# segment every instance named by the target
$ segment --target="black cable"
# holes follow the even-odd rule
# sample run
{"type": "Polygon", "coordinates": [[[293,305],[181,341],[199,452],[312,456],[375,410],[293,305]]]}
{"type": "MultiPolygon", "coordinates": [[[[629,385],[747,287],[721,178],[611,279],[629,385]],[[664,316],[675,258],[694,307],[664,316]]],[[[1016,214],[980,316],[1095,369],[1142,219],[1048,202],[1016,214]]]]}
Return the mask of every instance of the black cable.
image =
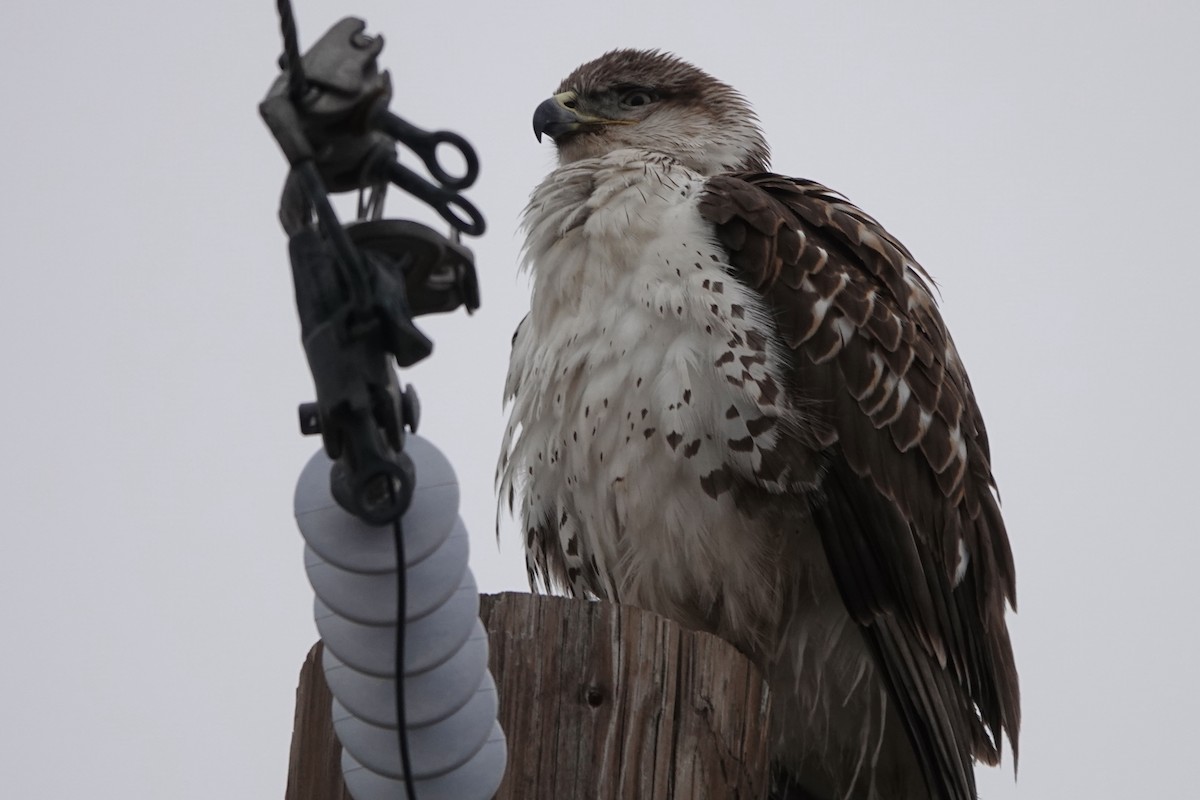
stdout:
{"type": "Polygon", "coordinates": [[[335,261],[349,295],[349,301],[357,312],[371,307],[370,298],[371,291],[367,276],[367,270],[337,217],[317,168],[310,159],[296,165],[293,170],[317,216],[321,231],[332,245],[338,257],[335,261]]]}
{"type": "MultiPolygon", "coordinates": [[[[308,91],[320,98],[320,56],[314,62],[314,83],[310,85],[304,72],[294,12],[290,0],[276,0],[284,46],[282,65],[287,71],[287,92],[291,107],[281,108],[275,86],[259,109],[292,165],[279,214],[289,237],[310,226],[314,214],[325,242],[333,246],[333,260],[352,311],[372,321],[384,321],[374,302],[374,287],[366,264],[341,224],[330,201],[302,122],[309,110],[304,101],[308,91]]],[[[364,163],[360,186],[372,185],[372,191],[365,204],[360,190],[358,218],[381,219],[389,179],[439,212],[456,230],[477,236],[484,231],[484,220],[472,204],[451,190],[470,186],[479,167],[472,147],[458,135],[441,132],[429,134],[388,113],[390,123],[412,148],[414,143],[426,149],[416,150],[441,185],[434,186],[395,162],[395,143],[388,139],[377,154],[391,172],[380,170],[374,157],[364,163]],[[435,149],[439,143],[447,143],[459,150],[467,161],[467,174],[459,178],[447,176],[438,164],[435,149]]],[[[397,736],[406,799],[416,800],[415,782],[408,742],[404,687],[407,581],[402,524],[399,514],[392,522],[397,574],[397,609],[395,655],[395,679],[397,736]]],[[[401,302],[400,319],[388,318],[400,337],[408,336],[418,353],[389,349],[405,367],[428,354],[429,341],[412,325],[407,306],[401,302]]],[[[392,509],[396,507],[397,483],[387,477],[392,509]]],[[[342,53],[335,42],[322,52],[342,53]]],[[[391,97],[385,74],[382,89],[391,97]]],[[[325,408],[318,379],[318,400],[325,408]]],[[[343,341],[338,352],[350,352],[343,341]]],[[[355,378],[338,375],[343,383],[355,378]]],[[[318,373],[310,351],[310,366],[318,373]]],[[[374,70],[374,49],[369,65],[374,70]]]]}
{"type": "MultiPolygon", "coordinates": [[[[395,679],[397,728],[402,769],[407,800],[416,800],[415,788],[407,737],[404,685],[404,646],[406,622],[406,566],[404,558],[403,537],[401,519],[398,515],[393,522],[393,532],[397,564],[397,615],[395,661],[395,679]]],[[[394,494],[395,488],[389,478],[389,486],[394,494]]]]}
{"type": "Polygon", "coordinates": [[[307,91],[307,83],[304,73],[298,42],[297,28],[294,13],[289,0],[277,0],[277,8],[279,13],[287,63],[284,67],[289,71],[288,94],[294,102],[299,102],[307,91]]]}

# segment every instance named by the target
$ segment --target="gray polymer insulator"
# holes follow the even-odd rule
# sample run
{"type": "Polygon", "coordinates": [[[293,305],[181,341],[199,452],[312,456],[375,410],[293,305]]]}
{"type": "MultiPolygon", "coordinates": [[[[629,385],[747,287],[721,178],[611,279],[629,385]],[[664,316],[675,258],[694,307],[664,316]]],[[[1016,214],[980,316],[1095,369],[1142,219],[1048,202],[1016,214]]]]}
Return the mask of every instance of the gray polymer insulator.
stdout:
{"type": "MultiPolygon", "coordinates": [[[[478,618],[478,590],[468,564],[468,537],[458,513],[459,491],[453,468],[443,454],[428,441],[410,433],[405,447],[416,468],[417,484],[402,523],[405,550],[406,600],[404,671],[406,729],[417,800],[486,800],[496,793],[506,768],[506,740],[497,721],[496,687],[487,667],[487,637],[478,618]]],[[[333,697],[333,725],[343,748],[342,767],[347,787],[355,800],[395,800],[406,797],[398,745],[395,671],[397,563],[391,526],[374,527],[338,507],[329,490],[330,459],[319,450],[304,468],[297,484],[294,507],[298,525],[306,542],[303,561],[315,592],[314,615],[325,648],[322,666],[333,697]]]]}

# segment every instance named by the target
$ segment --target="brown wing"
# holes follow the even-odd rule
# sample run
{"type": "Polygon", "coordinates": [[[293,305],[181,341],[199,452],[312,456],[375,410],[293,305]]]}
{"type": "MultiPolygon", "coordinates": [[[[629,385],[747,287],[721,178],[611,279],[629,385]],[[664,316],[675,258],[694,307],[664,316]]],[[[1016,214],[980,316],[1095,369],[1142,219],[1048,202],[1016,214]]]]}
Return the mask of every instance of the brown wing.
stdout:
{"type": "Polygon", "coordinates": [[[699,211],[715,228],[740,279],[760,291],[775,315],[779,337],[794,352],[789,390],[814,416],[823,479],[809,501],[839,590],[872,649],[901,714],[933,797],[953,800],[975,798],[972,758],[995,764],[1005,730],[1016,758],[1019,723],[1018,682],[1004,617],[1006,601],[1015,608],[1014,563],[995,495],[985,428],[966,375],[918,265],[905,248],[871,218],[837,194],[816,183],[761,173],[718,176],[710,180],[699,211]]]}

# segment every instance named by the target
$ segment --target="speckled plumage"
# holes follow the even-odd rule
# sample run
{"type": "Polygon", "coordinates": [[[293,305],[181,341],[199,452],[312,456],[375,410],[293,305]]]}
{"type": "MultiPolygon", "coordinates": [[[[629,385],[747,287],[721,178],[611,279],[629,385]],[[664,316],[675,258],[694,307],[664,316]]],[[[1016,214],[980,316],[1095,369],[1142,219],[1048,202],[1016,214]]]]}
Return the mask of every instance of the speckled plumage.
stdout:
{"type": "Polygon", "coordinates": [[[535,192],[529,211],[529,263],[554,265],[553,270],[538,272],[533,309],[517,334],[508,392],[514,403],[505,449],[513,452],[502,466],[506,491],[515,480],[523,487],[522,519],[558,532],[552,542],[531,541],[530,576],[566,578],[566,589],[662,609],[669,603],[676,618],[693,612],[698,591],[707,605],[726,595],[729,628],[752,629],[757,618],[778,616],[776,605],[755,597],[770,564],[742,546],[744,521],[717,475],[729,464],[750,473],[761,446],[775,443],[775,421],[788,422],[789,410],[780,404],[778,352],[768,345],[766,316],[760,301],[726,275],[718,249],[695,213],[705,179],[666,157],[637,151],[616,151],[605,157],[565,166],[535,192]],[[732,588],[693,585],[688,574],[728,569],[732,588]],[[549,575],[545,568],[561,559],[562,575],[549,575]],[[699,509],[691,496],[698,491],[707,499],[699,509]],[[758,430],[758,445],[747,429],[747,420],[758,430]],[[511,465],[526,464],[522,476],[511,465]]]}
{"type": "Polygon", "coordinates": [[[660,53],[615,51],[576,70],[559,89],[583,123],[557,139],[561,165],[536,189],[526,213],[526,263],[535,278],[531,311],[515,335],[506,396],[513,404],[498,471],[501,494],[523,526],[531,584],[645,607],[732,641],[764,667],[776,701],[772,726],[778,761],[812,797],[973,799],[972,757],[995,762],[1002,729],[1015,744],[1018,721],[1015,673],[1002,615],[1013,594],[1012,562],[992,489],[985,434],[964,372],[915,261],[878,223],[823,186],[764,173],[767,147],[740,95],[684,62],[660,53]]]}

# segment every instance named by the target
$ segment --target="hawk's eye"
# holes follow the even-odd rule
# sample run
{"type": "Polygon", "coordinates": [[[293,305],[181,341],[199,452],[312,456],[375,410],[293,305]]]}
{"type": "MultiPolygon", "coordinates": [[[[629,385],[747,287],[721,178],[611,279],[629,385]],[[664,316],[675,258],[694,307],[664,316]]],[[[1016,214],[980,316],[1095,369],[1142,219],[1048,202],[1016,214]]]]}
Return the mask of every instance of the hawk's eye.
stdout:
{"type": "Polygon", "coordinates": [[[627,91],[620,96],[620,104],[625,107],[638,107],[648,105],[656,101],[659,98],[653,92],[643,89],[636,89],[627,91]]]}

